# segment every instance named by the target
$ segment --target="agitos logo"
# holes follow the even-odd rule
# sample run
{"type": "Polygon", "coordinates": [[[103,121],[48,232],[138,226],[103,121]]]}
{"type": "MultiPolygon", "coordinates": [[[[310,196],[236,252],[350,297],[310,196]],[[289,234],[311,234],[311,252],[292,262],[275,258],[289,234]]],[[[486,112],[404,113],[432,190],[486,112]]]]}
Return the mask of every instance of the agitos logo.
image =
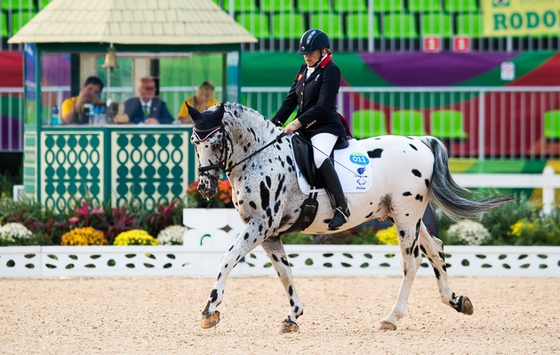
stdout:
{"type": "Polygon", "coordinates": [[[509,7],[510,3],[510,1],[508,0],[492,0],[492,6],[495,7],[501,8],[502,7],[509,7]]]}

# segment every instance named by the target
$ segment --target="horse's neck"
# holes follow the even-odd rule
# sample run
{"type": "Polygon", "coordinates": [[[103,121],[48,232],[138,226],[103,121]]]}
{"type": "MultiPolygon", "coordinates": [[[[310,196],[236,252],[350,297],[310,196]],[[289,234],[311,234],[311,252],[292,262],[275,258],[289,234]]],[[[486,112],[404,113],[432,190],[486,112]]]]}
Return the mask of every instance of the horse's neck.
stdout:
{"type": "Polygon", "coordinates": [[[239,119],[231,123],[230,130],[231,128],[233,144],[235,145],[234,154],[241,154],[241,156],[245,156],[261,148],[267,144],[275,140],[277,136],[280,132],[272,128],[272,126],[263,120],[247,120],[239,119]]]}
{"type": "Polygon", "coordinates": [[[273,148],[267,145],[275,141],[276,137],[280,132],[274,128],[264,120],[245,120],[242,118],[230,122],[229,127],[231,134],[232,153],[229,159],[231,164],[236,164],[245,159],[249,162],[257,161],[261,159],[267,159],[271,153],[273,148]]]}

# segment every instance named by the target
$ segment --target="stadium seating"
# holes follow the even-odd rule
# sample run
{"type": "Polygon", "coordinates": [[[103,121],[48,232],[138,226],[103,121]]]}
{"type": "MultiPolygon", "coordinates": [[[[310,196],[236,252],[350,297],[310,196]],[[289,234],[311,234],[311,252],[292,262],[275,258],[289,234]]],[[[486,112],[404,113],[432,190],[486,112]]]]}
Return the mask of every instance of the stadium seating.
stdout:
{"type": "Polygon", "coordinates": [[[31,10],[36,10],[34,2],[34,0],[2,0],[2,10],[5,11],[31,10]]]}
{"type": "Polygon", "coordinates": [[[430,117],[431,135],[444,140],[463,140],[468,138],[468,134],[464,131],[464,121],[462,112],[453,110],[438,110],[431,112],[430,117]]]}
{"type": "Polygon", "coordinates": [[[41,10],[47,6],[52,0],[39,0],[38,2],[39,10],[41,10]]]}
{"type": "Polygon", "coordinates": [[[304,1],[297,1],[297,11],[302,12],[327,12],[331,11],[330,2],[329,0],[308,0],[304,1]]]}
{"type": "Polygon", "coordinates": [[[424,121],[422,113],[420,111],[412,110],[401,110],[399,111],[393,111],[391,114],[391,134],[395,135],[414,136],[423,136],[427,134],[424,128],[424,121]]]}
{"type": "Polygon", "coordinates": [[[262,11],[267,12],[289,12],[293,10],[293,5],[291,0],[268,0],[264,1],[260,1],[260,7],[262,11]]]}
{"type": "Polygon", "coordinates": [[[354,137],[360,139],[377,136],[386,135],[388,134],[386,127],[386,116],[383,111],[375,110],[357,110],[352,113],[351,122],[352,133],[354,137]]]}
{"type": "Polygon", "coordinates": [[[329,38],[336,39],[344,38],[342,23],[342,19],[339,14],[331,13],[310,13],[310,28],[318,28],[324,31],[328,34],[329,38]]]}
{"type": "Polygon", "coordinates": [[[266,39],[270,38],[269,19],[268,15],[261,13],[242,13],[237,16],[236,20],[240,24],[252,34],[257,38],[261,38],[266,39]]]}
{"type": "Polygon", "coordinates": [[[418,36],[416,29],[416,21],[414,16],[410,14],[402,14],[400,13],[394,14],[385,14],[382,19],[383,27],[383,33],[385,37],[389,39],[406,38],[417,38],[418,36]]]}
{"type": "Polygon", "coordinates": [[[482,15],[478,14],[458,14],[456,19],[457,35],[461,35],[476,38],[483,37],[483,26],[482,15]]]}
{"type": "Polygon", "coordinates": [[[366,4],[364,0],[333,0],[333,4],[334,10],[338,12],[349,13],[366,13],[367,9],[366,4]]]}
{"type": "Polygon", "coordinates": [[[403,0],[373,0],[373,11],[379,13],[387,13],[389,12],[394,13],[404,11],[403,2],[403,0]]]}
{"type": "Polygon", "coordinates": [[[469,12],[478,12],[479,10],[477,3],[477,0],[444,0],[444,10],[448,12],[460,12],[464,13],[469,12]]]}
{"type": "Polygon", "coordinates": [[[273,34],[273,38],[278,39],[296,39],[300,38],[303,33],[307,30],[304,18],[301,14],[297,13],[278,13],[273,16],[273,28],[272,26],[273,34]]]}
{"type": "Polygon", "coordinates": [[[442,11],[441,7],[440,0],[409,0],[408,3],[408,10],[412,12],[437,12],[435,13],[442,11]]]}
{"type": "Polygon", "coordinates": [[[440,13],[429,13],[427,14],[422,14],[420,20],[421,25],[420,30],[421,36],[438,36],[444,38],[451,38],[453,35],[453,23],[451,15],[440,13]]]}
{"type": "Polygon", "coordinates": [[[380,36],[378,21],[377,15],[372,15],[372,22],[369,21],[368,14],[360,13],[354,14],[348,14],[346,18],[346,34],[348,38],[353,39],[365,39],[369,37],[369,31],[371,26],[372,33],[374,38],[379,38],[380,36]]]}
{"type": "Polygon", "coordinates": [[[547,140],[552,140],[556,141],[560,140],[560,110],[552,110],[544,113],[544,135],[547,140]]]}
{"type": "Polygon", "coordinates": [[[8,38],[8,25],[7,16],[5,13],[1,13],[0,16],[0,22],[1,30],[0,28],[2,38],[8,38]]]}
{"type": "MultiPolygon", "coordinates": [[[[258,9],[256,5],[255,0],[233,0],[234,11],[237,12],[254,12],[258,11],[258,9]]],[[[229,12],[230,6],[229,0],[223,0],[223,9],[227,12],[229,12]]],[[[213,1],[219,5],[220,1],[219,0],[215,0],[213,1]]]]}
{"type": "Polygon", "coordinates": [[[31,12],[23,11],[21,12],[16,12],[12,13],[11,24],[11,35],[13,35],[23,27],[26,23],[30,21],[32,17],[36,15],[36,12],[31,12]]]}

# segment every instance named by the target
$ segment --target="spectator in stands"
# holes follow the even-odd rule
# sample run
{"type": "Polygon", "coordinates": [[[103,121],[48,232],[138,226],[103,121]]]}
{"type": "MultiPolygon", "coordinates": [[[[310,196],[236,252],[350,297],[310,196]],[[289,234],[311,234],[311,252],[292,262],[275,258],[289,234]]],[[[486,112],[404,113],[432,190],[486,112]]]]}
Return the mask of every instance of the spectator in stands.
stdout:
{"type": "Polygon", "coordinates": [[[103,82],[97,76],[89,76],[86,80],[78,96],[71,97],[63,101],[61,108],[61,117],[65,124],[89,124],[87,114],[84,109],[84,104],[104,105],[106,103],[98,98],[104,86],[103,82]]]}
{"type": "MultiPolygon", "coordinates": [[[[215,85],[209,80],[205,80],[198,88],[197,93],[193,96],[189,97],[186,101],[189,106],[196,108],[199,112],[203,112],[210,107],[221,104],[214,97],[215,85]]],[[[178,120],[182,123],[189,124],[194,123],[188,113],[188,110],[184,102],[183,103],[178,114],[178,120]]]]}
{"type": "Polygon", "coordinates": [[[165,102],[160,99],[155,97],[155,93],[156,87],[154,79],[150,77],[145,77],[140,79],[138,88],[139,96],[131,98],[125,101],[125,113],[129,118],[129,122],[138,124],[140,123],[149,124],[172,123],[174,118],[169,111],[165,102]]]}
{"type": "Polygon", "coordinates": [[[304,33],[300,40],[298,54],[302,55],[305,63],[301,65],[293,83],[284,101],[272,119],[276,125],[282,126],[297,107],[298,111],[294,120],[283,129],[284,133],[291,134],[297,130],[303,136],[311,140],[314,150],[314,162],[321,175],[326,188],[334,199],[334,214],[328,226],[329,230],[335,230],[347,222],[350,212],[337,174],[329,157],[337,141],[344,143],[347,136],[346,129],[337,112],[336,97],[339,90],[341,77],[340,70],[332,60],[332,53],[328,36],[322,31],[318,29],[310,29],[304,33]]]}

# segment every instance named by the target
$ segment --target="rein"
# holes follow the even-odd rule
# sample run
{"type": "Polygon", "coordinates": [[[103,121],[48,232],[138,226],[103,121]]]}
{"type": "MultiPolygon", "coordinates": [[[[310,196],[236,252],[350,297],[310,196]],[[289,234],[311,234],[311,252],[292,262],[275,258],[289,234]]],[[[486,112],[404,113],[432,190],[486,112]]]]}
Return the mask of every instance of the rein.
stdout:
{"type": "MultiPolygon", "coordinates": [[[[231,165],[229,168],[225,169],[225,162],[227,158],[227,152],[223,154],[223,150],[227,150],[227,147],[222,150],[222,155],[223,159],[218,163],[198,168],[199,175],[206,175],[211,178],[207,173],[210,170],[218,169],[219,170],[223,170],[227,173],[231,172],[234,168],[246,161],[278,141],[287,134],[283,132],[273,140],[262,147],[253,152],[243,159],[236,163],[231,165]]],[[[223,129],[223,126],[220,126],[215,129],[202,140],[197,136],[196,131],[192,132],[198,137],[199,141],[203,141],[208,139],[217,132],[223,129]]],[[[225,133],[222,144],[224,148],[225,138],[225,133]]]]}
{"type": "Polygon", "coordinates": [[[240,161],[234,164],[228,168],[223,171],[227,173],[232,171],[232,169],[251,158],[265,149],[273,144],[277,142],[283,137],[287,134],[283,132],[277,136],[274,140],[268,143],[264,146],[258,149],[240,161]]]}

